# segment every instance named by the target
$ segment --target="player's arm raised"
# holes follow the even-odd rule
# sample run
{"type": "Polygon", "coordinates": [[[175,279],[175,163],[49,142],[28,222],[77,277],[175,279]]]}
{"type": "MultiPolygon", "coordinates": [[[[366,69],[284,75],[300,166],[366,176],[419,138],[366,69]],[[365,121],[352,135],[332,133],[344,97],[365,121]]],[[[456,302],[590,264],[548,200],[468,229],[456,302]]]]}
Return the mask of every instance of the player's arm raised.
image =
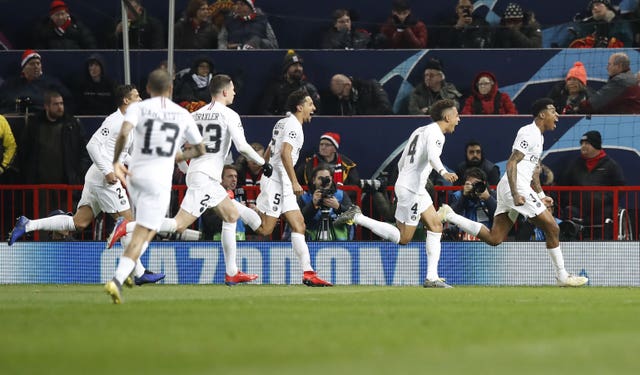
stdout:
{"type": "Polygon", "coordinates": [[[513,150],[507,162],[506,167],[506,171],[509,185],[510,189],[515,205],[523,205],[525,202],[525,197],[520,195],[517,189],[517,164],[526,156],[522,152],[517,150],[513,150]]]}

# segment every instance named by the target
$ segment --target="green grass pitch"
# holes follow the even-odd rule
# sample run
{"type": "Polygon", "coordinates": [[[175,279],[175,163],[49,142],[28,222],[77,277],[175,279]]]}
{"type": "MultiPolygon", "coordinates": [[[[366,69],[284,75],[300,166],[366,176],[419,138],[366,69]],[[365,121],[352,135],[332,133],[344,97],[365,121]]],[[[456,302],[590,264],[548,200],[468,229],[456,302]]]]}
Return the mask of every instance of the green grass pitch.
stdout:
{"type": "Polygon", "coordinates": [[[638,374],[640,369],[640,288],[596,288],[568,289],[547,287],[529,288],[459,287],[447,290],[416,287],[342,286],[331,288],[311,288],[300,286],[243,285],[230,288],[221,285],[181,286],[160,285],[139,287],[124,291],[124,305],[112,305],[100,285],[2,285],[0,291],[0,374],[394,374],[638,374]]]}

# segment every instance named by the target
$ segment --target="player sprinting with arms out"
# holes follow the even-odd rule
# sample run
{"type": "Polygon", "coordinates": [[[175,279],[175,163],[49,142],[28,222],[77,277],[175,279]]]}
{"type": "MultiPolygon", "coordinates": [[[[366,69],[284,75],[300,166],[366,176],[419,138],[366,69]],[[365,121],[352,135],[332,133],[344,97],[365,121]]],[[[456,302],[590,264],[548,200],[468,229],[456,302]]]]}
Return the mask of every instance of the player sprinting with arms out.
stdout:
{"type": "Polygon", "coordinates": [[[586,277],[570,275],[565,269],[563,256],[559,242],[559,227],[552,215],[547,208],[553,205],[553,199],[545,195],[540,184],[538,170],[544,142],[543,132],[555,130],[558,119],[558,114],[551,99],[543,98],[534,102],[532,109],[534,121],[530,124],[520,128],[512,147],[512,153],[507,162],[505,175],[501,179],[497,187],[497,205],[493,225],[490,230],[485,226],[457,214],[448,205],[443,205],[438,212],[441,219],[458,226],[466,232],[479,238],[492,246],[496,246],[502,242],[513,225],[520,213],[535,225],[543,230],[546,240],[546,246],[556,272],[556,276],[559,286],[581,286],[589,282],[586,277]]]}
{"type": "MultiPolygon", "coordinates": [[[[213,208],[218,216],[223,220],[222,229],[222,244],[226,265],[225,284],[230,285],[256,280],[258,275],[244,273],[238,270],[236,259],[236,224],[239,214],[235,204],[228,196],[227,192],[221,184],[221,178],[225,157],[229,153],[232,141],[239,152],[263,167],[267,174],[271,169],[247,142],[239,115],[228,106],[232,104],[236,94],[233,82],[228,75],[216,75],[212,79],[209,87],[212,101],[192,114],[200,131],[203,135],[206,153],[189,164],[186,177],[187,190],[179,211],[174,218],[164,218],[158,231],[163,233],[183,232],[201,216],[207,208],[213,208]]],[[[107,246],[111,247],[116,240],[126,233],[133,232],[136,222],[121,222],[116,226],[107,246]]]]}
{"type": "Polygon", "coordinates": [[[133,270],[144,243],[150,241],[158,230],[170,203],[170,194],[174,162],[196,157],[205,153],[205,147],[196,124],[188,111],[174,103],[170,99],[173,87],[171,78],[166,70],[156,69],[149,75],[147,90],[152,98],[131,105],[127,110],[115,147],[113,166],[116,177],[127,187],[135,207],[135,215],[137,222],[131,241],[121,257],[113,279],[105,283],[105,290],[116,304],[122,303],[121,285],[133,270]],[[128,169],[118,161],[129,135],[133,131],[135,135],[131,161],[128,169]],[[180,142],[183,138],[195,146],[177,155],[180,142]]]}
{"type": "Polygon", "coordinates": [[[431,288],[451,288],[439,276],[437,270],[441,249],[442,224],[433,206],[432,200],[426,189],[427,180],[432,170],[437,171],[442,177],[451,182],[457,181],[458,176],[454,173],[449,173],[444,166],[440,159],[445,140],[445,134],[454,132],[460,120],[454,101],[446,99],[437,102],[430,108],[430,115],[434,122],[428,125],[416,129],[409,138],[398,163],[399,173],[395,188],[398,203],[395,214],[396,226],[387,223],[374,220],[362,214],[360,208],[355,205],[337,218],[334,225],[350,222],[366,227],[379,236],[397,244],[404,245],[410,242],[420,220],[427,226],[426,246],[427,260],[427,273],[423,286],[431,288]]]}

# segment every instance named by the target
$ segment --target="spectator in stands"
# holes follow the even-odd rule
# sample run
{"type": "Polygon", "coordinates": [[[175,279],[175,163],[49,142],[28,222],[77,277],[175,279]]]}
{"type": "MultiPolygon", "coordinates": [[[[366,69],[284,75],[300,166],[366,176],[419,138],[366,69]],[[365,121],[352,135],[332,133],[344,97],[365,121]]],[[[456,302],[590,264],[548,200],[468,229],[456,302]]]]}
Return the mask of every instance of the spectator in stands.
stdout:
{"type": "Polygon", "coordinates": [[[497,185],[501,176],[499,167],[492,162],[486,159],[482,150],[482,146],[477,140],[470,140],[465,146],[465,160],[458,164],[455,173],[461,178],[457,181],[464,182],[465,178],[465,172],[471,168],[478,168],[484,172],[486,176],[485,180],[491,185],[497,185]]]}
{"type": "MultiPolygon", "coordinates": [[[[127,19],[129,31],[129,45],[131,49],[161,49],[166,48],[165,37],[165,32],[161,22],[156,18],[150,15],[142,5],[142,0],[128,0],[124,2],[127,10],[127,19]]],[[[110,34],[108,38],[112,47],[117,48],[122,48],[122,20],[114,27],[114,32],[110,34]]]]}
{"type": "Polygon", "coordinates": [[[65,113],[64,100],[60,93],[53,91],[47,91],[44,96],[44,110],[36,115],[23,130],[19,145],[22,176],[27,184],[83,184],[85,174],[91,162],[86,149],[87,142],[84,128],[78,119],[65,113]]]}
{"type": "Polygon", "coordinates": [[[542,36],[541,27],[535,18],[534,13],[529,11],[525,12],[519,4],[515,3],[509,3],[503,15],[500,25],[497,29],[495,37],[495,48],[542,48],[542,36]]]}
{"type": "Polygon", "coordinates": [[[288,50],[283,61],[281,76],[270,84],[267,88],[259,104],[258,113],[265,115],[284,115],[286,112],[285,107],[288,96],[293,92],[299,89],[304,89],[312,99],[317,113],[321,112],[321,105],[320,96],[315,85],[308,81],[304,74],[303,59],[294,50],[288,50]]]}
{"type": "Polygon", "coordinates": [[[368,48],[371,40],[371,34],[365,30],[352,28],[351,12],[346,9],[337,9],[332,13],[333,24],[325,34],[322,43],[321,48],[326,49],[363,49],[368,48]]]}
{"type": "MultiPolygon", "coordinates": [[[[623,171],[617,162],[608,156],[602,148],[602,140],[600,132],[593,130],[585,133],[580,140],[580,157],[573,160],[560,176],[559,185],[564,186],[624,186],[625,182],[623,171]]],[[[591,226],[596,225],[605,225],[604,218],[613,218],[613,202],[613,193],[605,193],[595,192],[591,194],[587,192],[577,192],[562,198],[563,205],[572,205],[567,208],[565,214],[574,218],[582,218],[584,225],[591,226]],[[600,208],[604,206],[604,212],[600,208]],[[591,211],[592,206],[594,211],[591,211]]],[[[595,238],[601,239],[602,230],[595,229],[593,233],[595,238]]],[[[612,239],[609,231],[605,230],[605,239],[612,239]]]]}
{"type": "Polygon", "coordinates": [[[217,28],[218,34],[217,49],[228,49],[228,32],[226,26],[226,20],[230,18],[230,14],[235,7],[234,0],[218,0],[210,5],[211,22],[217,28]]]}
{"type": "MultiPolygon", "coordinates": [[[[246,205],[251,208],[255,208],[255,205],[258,191],[248,187],[259,187],[263,172],[262,166],[247,158],[243,155],[239,155],[235,163],[236,168],[238,171],[238,185],[244,188],[244,193],[246,205]]],[[[264,152],[265,150],[263,145],[256,142],[250,144],[260,157],[264,157],[264,152]]]]}
{"type": "Polygon", "coordinates": [[[467,99],[461,113],[464,114],[518,114],[517,110],[507,93],[503,93],[498,90],[498,83],[493,73],[484,71],[477,74],[472,85],[472,94],[467,99]]]}
{"type": "Polygon", "coordinates": [[[330,85],[330,93],[323,96],[323,114],[326,115],[350,116],[355,115],[385,115],[392,114],[392,107],[386,92],[378,81],[361,79],[347,76],[343,74],[336,74],[331,78],[330,85]]]}
{"type": "MultiPolygon", "coordinates": [[[[221,239],[223,220],[215,213],[214,209],[208,209],[201,215],[200,228],[202,235],[201,239],[208,241],[220,241],[221,239]]],[[[238,171],[234,165],[227,164],[223,166],[221,181],[221,185],[226,189],[230,199],[235,200],[243,204],[245,203],[240,197],[235,194],[238,187],[238,171]]],[[[243,220],[238,219],[236,222],[236,240],[241,241],[246,240],[245,227],[243,220]]]]}
{"type": "Polygon", "coordinates": [[[176,24],[174,37],[176,49],[218,49],[218,27],[211,22],[211,10],[206,0],[190,0],[185,11],[184,17],[179,20],[176,24]]]}
{"type": "Polygon", "coordinates": [[[0,115],[0,183],[6,183],[10,182],[8,169],[11,167],[15,157],[17,148],[16,142],[12,131],[10,125],[4,116],[0,115]]]}
{"type": "MultiPolygon", "coordinates": [[[[487,176],[483,170],[475,166],[464,171],[464,179],[460,179],[463,183],[463,189],[453,192],[450,197],[449,205],[456,213],[474,221],[479,222],[491,229],[493,222],[493,218],[497,207],[496,192],[489,187],[487,176]]],[[[462,240],[479,240],[476,238],[466,233],[462,232],[462,240]]]]}
{"type": "Polygon", "coordinates": [[[255,7],[255,0],[235,0],[235,10],[226,21],[226,28],[228,33],[227,46],[228,49],[278,49],[278,42],[274,32],[266,16],[260,9],[255,7]]]}
{"type": "Polygon", "coordinates": [[[583,64],[579,61],[574,63],[573,67],[569,71],[566,76],[565,81],[554,86],[548,96],[553,100],[558,113],[565,114],[576,114],[585,113],[585,111],[580,109],[580,103],[588,99],[593,90],[587,86],[587,73],[583,64]]]}
{"type": "Polygon", "coordinates": [[[435,46],[441,48],[489,48],[492,44],[492,28],[481,16],[474,15],[473,2],[470,0],[459,0],[455,9],[456,17],[446,22],[437,29],[437,34],[436,38],[431,38],[435,46]]]}
{"type": "Polygon", "coordinates": [[[587,8],[592,16],[585,18],[582,22],[578,24],[576,29],[577,37],[569,46],[571,48],[612,48],[633,47],[633,33],[630,22],[619,17],[616,12],[610,0],[590,0],[587,8]]]}
{"type": "Polygon", "coordinates": [[[117,85],[106,73],[104,60],[100,54],[91,54],[87,60],[85,66],[84,73],[80,79],[74,91],[74,97],[77,103],[78,108],[77,113],[80,115],[106,115],[111,113],[116,105],[115,90],[117,85]]]}
{"type": "Polygon", "coordinates": [[[581,102],[580,109],[589,113],[612,114],[640,114],[640,87],[636,75],[630,69],[630,60],[627,54],[623,52],[616,52],[609,57],[607,68],[609,79],[599,90],[590,94],[587,100],[581,102]]]}
{"type": "Polygon", "coordinates": [[[207,104],[211,99],[211,95],[209,92],[209,84],[212,78],[215,73],[213,61],[204,55],[195,59],[191,68],[188,72],[176,80],[173,96],[175,102],[179,103],[184,102],[197,102],[201,101],[207,104]]]}
{"type": "Polygon", "coordinates": [[[381,34],[385,39],[382,47],[396,49],[421,49],[426,48],[427,44],[428,36],[426,25],[412,14],[409,0],[392,0],[392,6],[391,15],[381,27],[381,34]]]}
{"type": "MultiPolygon", "coordinates": [[[[43,70],[41,56],[34,50],[28,49],[22,54],[20,65],[22,73],[18,76],[6,80],[0,88],[0,112],[3,113],[13,112],[24,113],[27,108],[31,112],[44,109],[44,91],[51,89],[55,90],[62,94],[68,105],[73,100],[68,89],[56,78],[52,76],[43,74],[43,70]]],[[[67,104],[67,112],[71,112],[69,108],[67,104]]]]}
{"type": "Polygon", "coordinates": [[[96,49],[97,47],[95,38],[91,30],[78,20],[70,15],[68,6],[64,1],[58,0],[54,0],[50,4],[48,17],[44,19],[35,27],[33,39],[37,49],[57,49],[62,50],[85,49],[96,49]]]}
{"type": "Polygon", "coordinates": [[[314,168],[310,176],[310,181],[308,184],[308,190],[299,197],[298,201],[306,226],[306,237],[308,241],[328,241],[332,240],[345,241],[349,240],[353,238],[353,231],[352,226],[343,224],[334,226],[333,222],[339,214],[345,211],[352,205],[352,201],[345,192],[337,188],[332,178],[335,174],[329,165],[325,164],[320,164],[314,168]]]}
{"type": "Polygon", "coordinates": [[[425,68],[423,81],[415,87],[409,98],[409,114],[414,115],[428,115],[432,104],[441,99],[452,99],[455,103],[458,110],[460,107],[459,99],[462,95],[453,84],[445,81],[445,76],[441,62],[436,59],[430,59],[427,63],[425,68]]]}
{"type": "Polygon", "coordinates": [[[344,185],[360,186],[360,177],[356,165],[358,165],[345,155],[338,152],[341,139],[339,133],[327,132],[320,137],[318,152],[305,159],[305,163],[299,166],[296,172],[298,181],[305,186],[313,182],[312,171],[321,164],[327,164],[333,171],[332,181],[339,189],[344,185]]]}

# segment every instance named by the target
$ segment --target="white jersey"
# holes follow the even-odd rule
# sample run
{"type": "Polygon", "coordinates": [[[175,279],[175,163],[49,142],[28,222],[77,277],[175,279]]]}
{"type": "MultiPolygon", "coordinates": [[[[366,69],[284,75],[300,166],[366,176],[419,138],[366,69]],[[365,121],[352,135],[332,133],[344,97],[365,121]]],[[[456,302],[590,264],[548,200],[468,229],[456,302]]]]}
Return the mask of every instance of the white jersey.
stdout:
{"type": "MultiPolygon", "coordinates": [[[[543,149],[544,137],[539,129],[534,122],[520,128],[513,144],[512,149],[523,153],[524,157],[517,165],[517,187],[518,191],[522,191],[530,186],[535,168],[539,163],[543,149]]],[[[500,182],[508,185],[508,177],[506,172],[500,182]]]]}
{"type": "Polygon", "coordinates": [[[286,184],[292,184],[284,167],[281,156],[284,142],[292,146],[291,156],[294,167],[299,157],[299,154],[304,142],[304,135],[302,125],[295,116],[290,115],[277,122],[272,131],[272,139],[270,145],[271,157],[270,162],[273,168],[273,172],[271,179],[282,182],[286,184]]]}
{"type": "Polygon", "coordinates": [[[124,120],[134,125],[134,141],[129,169],[133,179],[152,179],[156,183],[170,187],[176,154],[180,146],[180,142],[183,138],[190,143],[195,145],[202,142],[202,137],[199,132],[197,126],[189,112],[165,97],[155,97],[131,104],[125,113],[124,120]]]}
{"type": "MultiPolygon", "coordinates": [[[[93,162],[85,177],[85,183],[89,182],[98,184],[104,182],[104,176],[113,172],[113,159],[115,148],[115,144],[121,129],[124,117],[120,110],[118,109],[106,118],[101,125],[92,136],[86,147],[89,154],[93,162]]],[[[119,158],[121,162],[128,157],[128,153],[133,143],[133,134],[131,133],[128,138],[122,153],[119,158]]]]}
{"type": "Polygon", "coordinates": [[[192,115],[203,137],[206,150],[206,154],[190,162],[187,175],[198,172],[203,173],[210,177],[216,181],[221,183],[221,176],[226,157],[229,153],[232,141],[238,150],[240,144],[247,144],[242,124],[239,116],[235,111],[219,102],[213,102],[195,111],[192,115]]]}
{"type": "Polygon", "coordinates": [[[425,193],[427,180],[431,172],[435,168],[439,173],[444,167],[440,159],[445,141],[445,137],[438,124],[434,122],[426,126],[417,128],[411,135],[403,151],[401,158],[398,163],[399,173],[396,186],[401,186],[415,193],[425,193]]]}

